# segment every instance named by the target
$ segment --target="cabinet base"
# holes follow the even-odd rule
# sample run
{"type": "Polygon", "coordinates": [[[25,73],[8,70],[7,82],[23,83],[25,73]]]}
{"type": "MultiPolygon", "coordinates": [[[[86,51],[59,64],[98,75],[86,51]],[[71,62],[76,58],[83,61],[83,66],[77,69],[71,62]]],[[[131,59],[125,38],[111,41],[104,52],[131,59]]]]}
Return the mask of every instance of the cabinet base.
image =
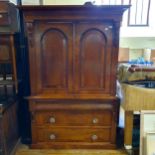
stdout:
{"type": "Polygon", "coordinates": [[[74,142],[62,142],[46,143],[48,142],[44,143],[45,142],[41,143],[31,144],[31,148],[34,149],[116,149],[116,145],[114,144],[102,142],[94,143],[74,142]]]}

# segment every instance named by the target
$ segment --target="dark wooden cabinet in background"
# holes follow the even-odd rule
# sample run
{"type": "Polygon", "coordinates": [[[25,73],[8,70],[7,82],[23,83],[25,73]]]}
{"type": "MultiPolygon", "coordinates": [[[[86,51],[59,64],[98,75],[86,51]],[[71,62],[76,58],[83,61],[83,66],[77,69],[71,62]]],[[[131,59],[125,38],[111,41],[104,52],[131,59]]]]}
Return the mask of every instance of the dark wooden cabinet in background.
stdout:
{"type": "Polygon", "coordinates": [[[18,106],[17,93],[18,89],[17,88],[17,83],[16,60],[15,36],[18,28],[17,19],[16,14],[17,16],[17,9],[13,4],[9,3],[10,2],[6,0],[4,1],[0,1],[0,155],[9,155],[13,152],[16,145],[19,139],[18,120],[18,106]]]}
{"type": "Polygon", "coordinates": [[[8,32],[9,33],[0,32],[0,155],[10,155],[17,143],[19,139],[18,120],[18,111],[17,88],[17,84],[16,63],[16,56],[14,40],[14,33],[8,32]]]}
{"type": "Polygon", "coordinates": [[[86,6],[23,6],[19,8],[23,11],[26,28],[26,34],[28,38],[29,52],[30,82],[31,92],[31,96],[29,96],[29,103],[32,120],[31,118],[32,132],[32,148],[116,148],[116,131],[119,103],[119,101],[116,96],[116,73],[118,56],[119,36],[119,30],[123,12],[129,7],[127,6],[86,6]]]}

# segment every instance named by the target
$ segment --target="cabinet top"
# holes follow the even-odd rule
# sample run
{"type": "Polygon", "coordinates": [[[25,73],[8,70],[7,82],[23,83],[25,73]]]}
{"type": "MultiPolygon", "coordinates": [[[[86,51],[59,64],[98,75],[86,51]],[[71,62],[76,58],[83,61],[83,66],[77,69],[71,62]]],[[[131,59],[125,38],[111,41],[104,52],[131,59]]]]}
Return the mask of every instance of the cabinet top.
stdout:
{"type": "Polygon", "coordinates": [[[18,6],[18,8],[24,11],[50,11],[48,10],[53,11],[51,10],[55,11],[57,10],[61,11],[59,10],[74,11],[98,11],[109,12],[113,11],[114,12],[120,11],[118,12],[123,12],[131,6],[129,5],[21,5],[23,6],[18,6]]]}
{"type": "Polygon", "coordinates": [[[26,22],[32,22],[35,20],[44,20],[53,19],[58,20],[62,19],[69,20],[93,20],[113,20],[119,22],[121,21],[123,13],[126,10],[131,6],[129,5],[99,5],[101,6],[95,5],[32,5],[25,5],[21,6],[18,6],[19,9],[23,11],[26,22]]]}

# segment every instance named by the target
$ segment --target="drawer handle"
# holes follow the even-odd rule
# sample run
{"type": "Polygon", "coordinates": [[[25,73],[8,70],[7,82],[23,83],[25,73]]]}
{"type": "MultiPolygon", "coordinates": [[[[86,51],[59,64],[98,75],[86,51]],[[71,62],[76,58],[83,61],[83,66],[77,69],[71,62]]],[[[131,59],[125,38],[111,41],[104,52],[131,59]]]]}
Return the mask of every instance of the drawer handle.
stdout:
{"type": "Polygon", "coordinates": [[[4,15],[0,14],[0,18],[3,18],[3,16],[4,15]]]}
{"type": "Polygon", "coordinates": [[[52,134],[49,136],[50,140],[55,140],[56,138],[55,134],[52,134]]]}
{"type": "Polygon", "coordinates": [[[98,139],[98,136],[96,135],[92,135],[91,138],[94,142],[95,141],[98,139]]]}
{"type": "Polygon", "coordinates": [[[55,123],[56,121],[54,117],[50,117],[49,120],[50,123],[55,123]]]}
{"type": "Polygon", "coordinates": [[[92,120],[93,124],[97,124],[99,122],[98,118],[95,118],[92,120]]]}

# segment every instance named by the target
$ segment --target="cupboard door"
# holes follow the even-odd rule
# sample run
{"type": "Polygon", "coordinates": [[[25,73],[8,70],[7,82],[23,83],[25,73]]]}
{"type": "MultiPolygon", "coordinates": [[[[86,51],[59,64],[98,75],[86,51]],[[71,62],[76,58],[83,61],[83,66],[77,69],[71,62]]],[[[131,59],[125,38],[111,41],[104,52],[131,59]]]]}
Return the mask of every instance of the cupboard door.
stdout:
{"type": "Polygon", "coordinates": [[[75,52],[76,52],[74,59],[75,62],[79,62],[75,65],[74,76],[75,74],[76,83],[75,90],[80,93],[110,93],[110,78],[111,72],[110,74],[111,66],[112,42],[112,24],[108,23],[98,22],[100,23],[94,23],[96,22],[91,23],[87,22],[89,23],[80,23],[76,25],[76,48],[75,52]]]}
{"type": "Polygon", "coordinates": [[[72,87],[72,34],[72,24],[70,23],[59,23],[47,22],[43,21],[45,22],[40,22],[36,23],[35,30],[36,55],[36,67],[37,65],[36,72],[36,81],[34,81],[38,92],[45,93],[51,92],[55,94],[58,93],[67,93],[71,91],[72,87]]]}

